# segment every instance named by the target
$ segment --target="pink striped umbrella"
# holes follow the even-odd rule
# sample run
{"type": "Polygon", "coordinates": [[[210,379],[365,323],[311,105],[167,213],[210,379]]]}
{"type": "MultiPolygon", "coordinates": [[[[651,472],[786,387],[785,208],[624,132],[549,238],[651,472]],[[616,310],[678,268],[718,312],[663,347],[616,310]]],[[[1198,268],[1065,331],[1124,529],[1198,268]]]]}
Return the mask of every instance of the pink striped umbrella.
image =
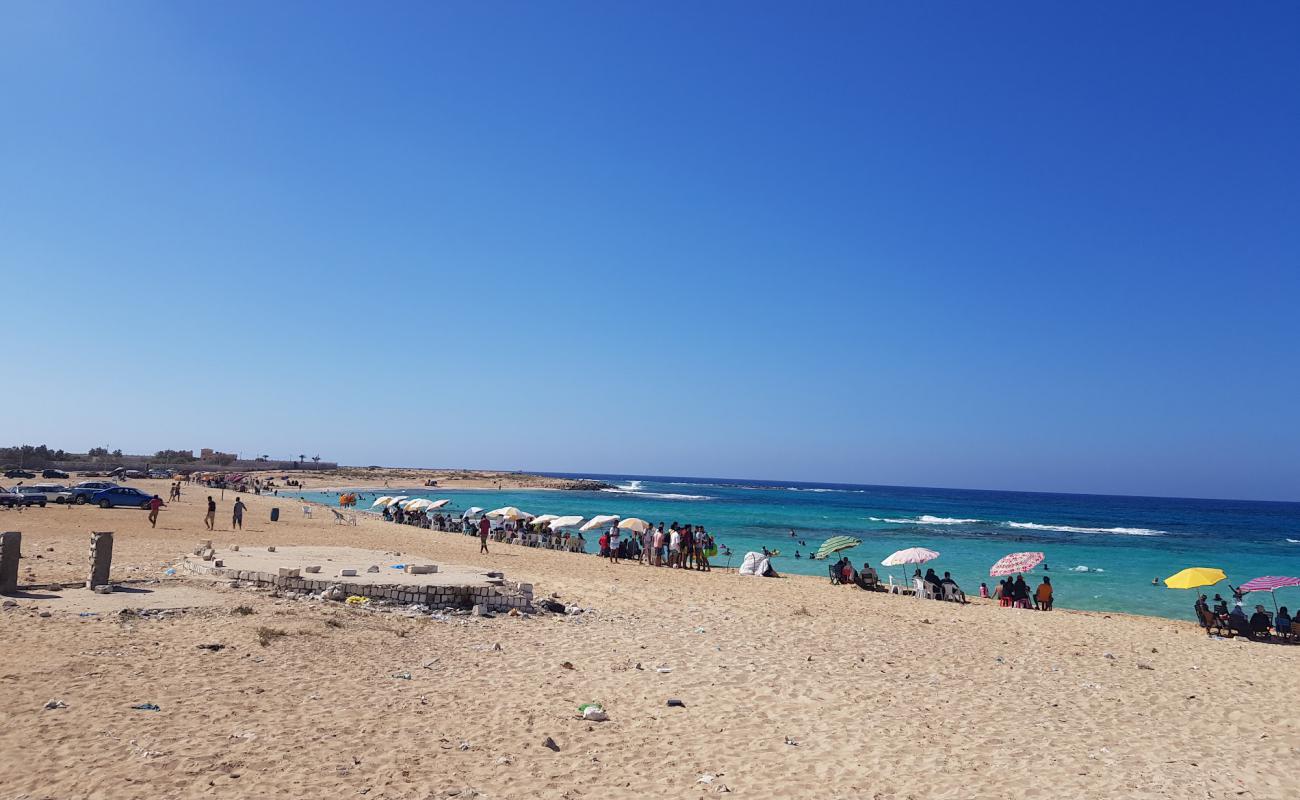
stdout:
{"type": "Polygon", "coordinates": [[[991,577],[1001,577],[1028,571],[1043,561],[1045,557],[1043,552],[1020,552],[1007,555],[994,564],[991,568],[989,573],[991,577]]]}
{"type": "Polygon", "coordinates": [[[1252,579],[1239,587],[1243,592],[1260,591],[1273,591],[1278,588],[1300,586],[1300,578],[1283,576],[1265,576],[1252,579]]]}
{"type": "Polygon", "coordinates": [[[1269,591],[1273,598],[1276,612],[1278,605],[1275,590],[1279,588],[1300,586],[1300,578],[1281,576],[1263,576],[1248,581],[1240,586],[1239,590],[1244,593],[1256,591],[1269,591]]]}

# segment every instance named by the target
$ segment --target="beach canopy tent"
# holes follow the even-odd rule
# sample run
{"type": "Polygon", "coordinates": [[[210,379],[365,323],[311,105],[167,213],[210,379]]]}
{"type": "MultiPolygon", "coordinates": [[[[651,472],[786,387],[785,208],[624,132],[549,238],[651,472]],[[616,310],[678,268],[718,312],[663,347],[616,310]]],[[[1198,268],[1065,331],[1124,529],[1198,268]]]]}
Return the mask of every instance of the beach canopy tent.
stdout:
{"type": "Polygon", "coordinates": [[[372,508],[377,507],[381,505],[386,505],[394,499],[389,496],[383,496],[376,499],[372,504],[372,508]]]}
{"type": "Polygon", "coordinates": [[[770,577],[780,577],[771,566],[769,557],[760,552],[751,552],[747,552],[742,563],[738,570],[739,575],[770,577]]]}
{"type": "Polygon", "coordinates": [[[513,520],[532,519],[533,515],[522,511],[515,507],[506,506],[487,512],[485,516],[492,518],[507,520],[513,520]]]}
{"type": "Polygon", "coordinates": [[[891,567],[912,564],[923,564],[940,556],[939,552],[917,547],[897,551],[884,559],[882,565],[891,567]]]}
{"type": "Polygon", "coordinates": [[[465,511],[462,515],[462,519],[463,519],[480,514],[485,510],[480,507],[471,507],[465,511]]]}
{"type": "Polygon", "coordinates": [[[990,568],[989,575],[993,577],[1002,577],[1029,571],[1043,561],[1046,556],[1041,552],[1017,552],[1003,557],[990,568]]]}
{"type": "Polygon", "coordinates": [[[580,516],[573,515],[569,516],[563,516],[553,519],[550,524],[552,530],[558,530],[577,526],[581,524],[584,518],[580,516]]]}
{"type": "Polygon", "coordinates": [[[858,538],[847,536],[835,536],[826,540],[811,558],[819,560],[827,558],[830,555],[845,550],[851,549],[860,545],[862,541],[858,538]]]}
{"type": "Polygon", "coordinates": [[[1165,585],[1169,588],[1180,589],[1195,589],[1216,584],[1226,579],[1226,574],[1219,568],[1194,567],[1183,570],[1164,580],[1165,585]]]}
{"type": "Polygon", "coordinates": [[[585,524],[581,526],[580,531],[589,531],[605,527],[617,522],[621,518],[617,515],[597,515],[585,524]]]}
{"type": "Polygon", "coordinates": [[[618,524],[619,528],[633,531],[637,533],[645,533],[650,527],[649,523],[638,518],[628,518],[621,520],[618,524]]]}
{"type": "Polygon", "coordinates": [[[1244,593],[1259,591],[1269,591],[1273,598],[1275,611],[1278,607],[1275,589],[1282,588],[1300,586],[1300,578],[1283,576],[1265,576],[1252,579],[1243,584],[1238,588],[1244,593]]]}

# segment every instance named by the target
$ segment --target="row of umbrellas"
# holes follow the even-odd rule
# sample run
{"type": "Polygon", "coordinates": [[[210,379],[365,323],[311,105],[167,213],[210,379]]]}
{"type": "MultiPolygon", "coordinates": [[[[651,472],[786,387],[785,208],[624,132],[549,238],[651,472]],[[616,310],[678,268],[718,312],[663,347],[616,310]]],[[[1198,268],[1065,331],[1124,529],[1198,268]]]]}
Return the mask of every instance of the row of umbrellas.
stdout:
{"type": "Polygon", "coordinates": [[[462,519],[481,514],[487,518],[515,521],[527,521],[534,526],[548,524],[552,530],[557,530],[576,527],[581,531],[589,531],[606,528],[612,525],[620,529],[643,533],[651,528],[651,524],[643,519],[635,518],[622,518],[617,515],[597,515],[584,522],[584,517],[575,515],[563,516],[548,514],[537,516],[511,506],[484,512],[483,508],[473,507],[464,512],[462,519]]]}
{"type": "Polygon", "coordinates": [[[376,508],[382,506],[389,508],[398,507],[406,511],[429,510],[437,509],[449,504],[450,500],[445,499],[434,501],[424,498],[410,498],[406,496],[384,496],[376,499],[372,504],[371,508],[376,508]]]}
{"type": "MultiPolygon", "coordinates": [[[[1045,557],[1044,553],[1035,551],[1012,553],[1002,558],[991,567],[989,574],[993,577],[1001,577],[1028,571],[1043,561],[1045,557]]],[[[881,565],[889,567],[926,563],[939,557],[940,552],[920,547],[914,547],[896,551],[881,561],[881,565]]],[[[819,560],[841,551],[851,549],[861,544],[861,540],[855,537],[845,536],[835,536],[826,540],[812,557],[819,560]]]]}

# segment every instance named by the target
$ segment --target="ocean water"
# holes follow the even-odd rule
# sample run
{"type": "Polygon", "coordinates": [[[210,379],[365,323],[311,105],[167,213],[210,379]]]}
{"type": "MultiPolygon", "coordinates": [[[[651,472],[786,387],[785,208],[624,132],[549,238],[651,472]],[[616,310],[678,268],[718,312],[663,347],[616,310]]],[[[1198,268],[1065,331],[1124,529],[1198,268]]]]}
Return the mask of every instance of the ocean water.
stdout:
{"type": "MultiPolygon", "coordinates": [[[[880,568],[880,561],[895,550],[922,546],[941,553],[928,566],[951,573],[967,593],[975,594],[982,580],[994,584],[987,571],[996,560],[1013,551],[1043,551],[1047,560],[1032,574],[1051,576],[1058,607],[1121,612],[1190,619],[1195,594],[1150,584],[1189,566],[1220,567],[1229,579],[1213,589],[1229,597],[1227,583],[1235,585],[1261,575],[1300,575],[1300,503],[1285,503],[982,491],[650,476],[563,474],[556,477],[587,477],[613,484],[618,488],[596,491],[515,490],[509,491],[408,489],[366,493],[372,499],[384,493],[451,499],[449,510],[512,505],[531,513],[637,516],[652,522],[701,524],[735,553],[729,565],[736,566],[745,552],[765,547],[781,552],[772,562],[779,572],[826,576],[827,562],[806,559],[827,537],[844,534],[862,538],[862,544],[846,553],[857,567],[868,560],[885,580],[890,573],[902,581],[903,568],[880,568]]],[[[1279,604],[1300,607],[1300,589],[1282,589],[1276,594],[1279,604]]],[[[311,491],[300,496],[330,504],[335,496],[311,491]]],[[[1248,597],[1271,608],[1274,599],[1265,593],[1248,597]]],[[[722,556],[714,564],[728,565],[722,556]]]]}

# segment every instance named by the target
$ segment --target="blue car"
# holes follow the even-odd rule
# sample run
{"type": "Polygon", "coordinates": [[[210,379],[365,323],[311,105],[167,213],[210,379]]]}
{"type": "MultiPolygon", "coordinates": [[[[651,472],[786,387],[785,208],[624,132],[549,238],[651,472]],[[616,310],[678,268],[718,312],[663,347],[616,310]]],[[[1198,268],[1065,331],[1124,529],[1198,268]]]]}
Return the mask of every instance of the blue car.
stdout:
{"type": "Polygon", "coordinates": [[[131,487],[117,487],[100,491],[92,495],[90,501],[105,509],[121,506],[127,506],[148,509],[152,495],[131,487]]]}

